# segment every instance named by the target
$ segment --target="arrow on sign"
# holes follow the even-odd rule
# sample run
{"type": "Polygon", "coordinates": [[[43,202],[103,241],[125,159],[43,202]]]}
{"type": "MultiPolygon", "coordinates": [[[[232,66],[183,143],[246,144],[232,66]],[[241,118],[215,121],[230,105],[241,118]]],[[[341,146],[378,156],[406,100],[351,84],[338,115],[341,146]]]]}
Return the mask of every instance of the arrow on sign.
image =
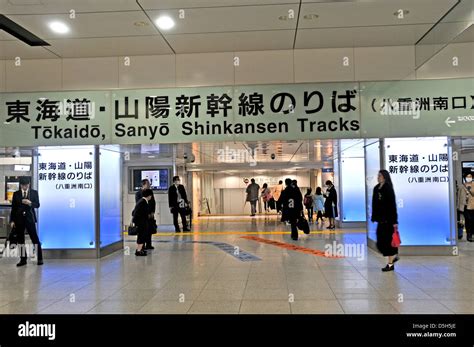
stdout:
{"type": "Polygon", "coordinates": [[[445,123],[448,127],[452,127],[451,126],[450,124],[455,123],[455,121],[450,119],[450,117],[448,117],[445,122],[445,123]]]}

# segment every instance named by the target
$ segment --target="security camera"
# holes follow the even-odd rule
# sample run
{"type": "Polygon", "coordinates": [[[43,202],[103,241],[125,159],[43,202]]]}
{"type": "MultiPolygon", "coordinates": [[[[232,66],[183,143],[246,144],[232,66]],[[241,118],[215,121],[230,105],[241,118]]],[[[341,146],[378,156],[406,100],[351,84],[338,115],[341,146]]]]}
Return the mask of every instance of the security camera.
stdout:
{"type": "Polygon", "coordinates": [[[276,156],[273,152],[271,155],[271,159],[274,160],[275,160],[276,156]]]}
{"type": "Polygon", "coordinates": [[[183,157],[186,163],[194,163],[195,161],[195,157],[191,152],[190,154],[184,153],[183,157]]]}
{"type": "Polygon", "coordinates": [[[20,157],[21,155],[20,151],[17,147],[12,153],[11,156],[14,158],[20,157]]]}

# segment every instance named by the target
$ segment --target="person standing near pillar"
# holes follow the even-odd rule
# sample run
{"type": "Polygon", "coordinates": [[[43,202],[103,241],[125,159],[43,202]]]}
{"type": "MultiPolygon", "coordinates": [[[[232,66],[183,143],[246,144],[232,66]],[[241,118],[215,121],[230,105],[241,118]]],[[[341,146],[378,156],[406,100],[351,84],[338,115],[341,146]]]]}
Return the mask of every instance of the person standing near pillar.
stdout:
{"type": "Polygon", "coordinates": [[[148,252],[144,249],[149,230],[148,226],[149,222],[149,203],[153,195],[152,189],[144,189],[142,192],[142,197],[138,201],[132,213],[133,218],[132,221],[137,228],[137,248],[135,252],[135,256],[146,256],[148,252]]]}
{"type": "Polygon", "coordinates": [[[458,198],[458,208],[464,215],[465,225],[467,237],[467,241],[473,242],[474,226],[474,191],[473,174],[467,174],[464,180],[464,184],[460,188],[458,198]]]}
{"type": "Polygon", "coordinates": [[[12,229],[14,228],[17,235],[20,254],[20,262],[16,265],[19,267],[27,264],[27,254],[25,244],[25,229],[29,236],[36,250],[37,258],[37,265],[43,265],[43,258],[41,244],[37,233],[36,226],[37,220],[35,210],[40,207],[39,196],[38,192],[36,190],[30,189],[30,183],[29,179],[25,177],[20,177],[20,189],[13,194],[12,203],[12,207],[10,217],[10,222],[12,229]]]}
{"type": "Polygon", "coordinates": [[[374,188],[372,202],[372,213],[371,222],[377,222],[377,228],[376,232],[377,238],[377,247],[384,257],[388,257],[388,263],[382,270],[383,272],[392,271],[394,270],[394,263],[399,260],[398,253],[398,248],[392,246],[393,233],[398,229],[398,218],[395,194],[390,175],[387,170],[380,170],[378,174],[378,183],[374,188]]]}
{"type": "Polygon", "coordinates": [[[173,185],[170,186],[168,190],[168,199],[170,211],[173,215],[173,221],[175,229],[175,232],[181,232],[179,225],[178,219],[178,215],[182,216],[181,217],[184,232],[189,232],[190,230],[188,227],[186,219],[186,209],[189,205],[189,202],[187,198],[187,194],[185,189],[182,184],[179,176],[173,176],[173,185]]]}
{"type": "Polygon", "coordinates": [[[329,225],[326,229],[335,229],[335,220],[338,216],[337,201],[337,193],[335,188],[333,184],[330,180],[326,180],[326,185],[327,189],[324,195],[326,199],[324,203],[325,213],[324,215],[329,219],[329,225]]]}
{"type": "MultiPolygon", "coordinates": [[[[153,232],[152,228],[156,228],[156,222],[154,216],[156,209],[156,201],[155,201],[153,192],[152,190],[152,195],[148,202],[148,206],[149,212],[148,217],[149,221],[148,222],[148,226],[146,232],[144,236],[145,240],[144,247],[145,250],[153,250],[154,248],[152,244],[152,236],[153,232]]],[[[148,179],[144,179],[140,182],[142,186],[140,190],[136,192],[135,197],[135,202],[138,203],[143,197],[143,191],[151,189],[151,184],[148,179]]]]}

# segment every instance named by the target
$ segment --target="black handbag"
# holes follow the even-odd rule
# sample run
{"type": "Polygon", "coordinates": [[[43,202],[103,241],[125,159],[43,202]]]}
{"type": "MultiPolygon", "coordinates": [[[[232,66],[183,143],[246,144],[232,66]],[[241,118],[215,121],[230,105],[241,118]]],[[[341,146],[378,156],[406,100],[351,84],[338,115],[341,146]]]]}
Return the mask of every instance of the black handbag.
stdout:
{"type": "Polygon", "coordinates": [[[149,231],[152,234],[156,234],[157,232],[157,224],[155,219],[153,218],[151,219],[150,220],[148,225],[149,231]]]}
{"type": "Polygon", "coordinates": [[[132,223],[128,227],[128,235],[131,236],[136,236],[138,233],[138,227],[132,223]]]}
{"type": "Polygon", "coordinates": [[[16,245],[18,244],[18,233],[16,228],[14,226],[14,229],[13,227],[8,235],[6,242],[7,243],[9,244],[10,248],[12,248],[16,245]]]}
{"type": "Polygon", "coordinates": [[[303,231],[305,234],[309,234],[310,233],[310,229],[309,224],[305,217],[302,214],[298,219],[297,223],[297,227],[298,229],[303,231]]]}
{"type": "Polygon", "coordinates": [[[185,215],[192,215],[192,210],[190,206],[188,205],[185,209],[185,215]]]}

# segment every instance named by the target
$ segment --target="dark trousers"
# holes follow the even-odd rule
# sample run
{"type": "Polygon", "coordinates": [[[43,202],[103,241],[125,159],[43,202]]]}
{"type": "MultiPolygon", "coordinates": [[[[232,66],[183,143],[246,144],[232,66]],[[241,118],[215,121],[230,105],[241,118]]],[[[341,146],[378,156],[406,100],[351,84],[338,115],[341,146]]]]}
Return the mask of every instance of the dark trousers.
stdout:
{"type": "Polygon", "coordinates": [[[297,218],[292,216],[292,217],[289,218],[289,222],[291,226],[291,238],[294,239],[298,239],[297,219],[297,218]]]}
{"type": "Polygon", "coordinates": [[[187,224],[186,217],[185,209],[175,207],[172,209],[173,217],[173,222],[175,229],[176,232],[180,231],[180,229],[178,219],[178,213],[181,217],[182,224],[183,226],[183,230],[187,230],[188,228],[187,224]]]}
{"type": "Polygon", "coordinates": [[[465,226],[468,240],[473,238],[474,230],[474,210],[465,209],[464,212],[465,222],[465,226]]]}
{"type": "Polygon", "coordinates": [[[322,222],[323,220],[324,222],[323,218],[323,215],[321,211],[319,210],[317,211],[316,224],[319,220],[320,218],[322,222]]]}
{"type": "Polygon", "coordinates": [[[307,208],[308,218],[310,222],[312,222],[313,216],[313,208],[311,207],[312,208],[307,208]]]}
{"type": "Polygon", "coordinates": [[[143,246],[146,242],[147,241],[148,229],[147,223],[146,223],[139,225],[137,223],[137,244],[142,244],[143,246]]]}
{"type": "Polygon", "coordinates": [[[280,202],[277,200],[275,200],[275,203],[277,212],[280,212],[282,208],[281,207],[281,202],[280,202]]]}
{"type": "Polygon", "coordinates": [[[152,239],[151,226],[150,223],[147,227],[147,229],[144,236],[144,244],[146,248],[152,246],[152,239]]]}
{"type": "Polygon", "coordinates": [[[458,239],[462,239],[464,230],[464,226],[461,220],[461,216],[463,216],[463,212],[459,210],[457,210],[457,223],[458,235],[458,239]]]}
{"type": "Polygon", "coordinates": [[[35,247],[38,261],[43,261],[42,249],[38,235],[36,229],[35,222],[27,221],[23,224],[16,224],[16,230],[18,234],[18,244],[20,252],[20,257],[22,261],[26,261],[27,255],[25,244],[25,230],[29,235],[32,242],[35,247]]]}

